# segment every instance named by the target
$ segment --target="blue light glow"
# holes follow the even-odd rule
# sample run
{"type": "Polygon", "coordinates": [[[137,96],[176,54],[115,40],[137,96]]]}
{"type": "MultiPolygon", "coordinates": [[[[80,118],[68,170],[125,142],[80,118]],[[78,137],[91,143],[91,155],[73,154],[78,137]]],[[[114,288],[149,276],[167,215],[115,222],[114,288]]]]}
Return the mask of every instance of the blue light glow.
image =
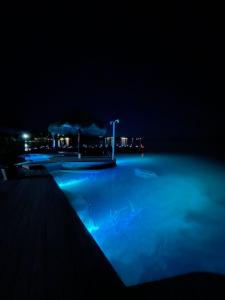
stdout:
{"type": "Polygon", "coordinates": [[[37,162],[49,160],[52,156],[50,153],[50,155],[46,154],[25,154],[27,155],[22,155],[23,158],[27,161],[37,162]]]}
{"type": "Polygon", "coordinates": [[[75,180],[71,180],[64,182],[58,183],[59,187],[63,189],[63,188],[68,187],[74,186],[79,184],[85,180],[83,179],[78,180],[80,179],[73,179],[75,180]]]}
{"type": "Polygon", "coordinates": [[[204,271],[225,274],[225,184],[225,168],[209,161],[193,157],[173,155],[120,156],[117,161],[118,167],[99,171],[58,171],[52,173],[58,184],[64,191],[81,220],[102,250],[118,274],[126,285],[132,285],[197,271],[204,271]]]}
{"type": "Polygon", "coordinates": [[[53,171],[52,174],[53,174],[56,181],[58,185],[61,189],[69,189],[74,188],[79,185],[80,185],[88,179],[88,177],[82,177],[78,175],[80,174],[75,174],[71,172],[61,171],[53,171]],[[62,172],[64,176],[62,176],[58,175],[62,172]]]}
{"type": "Polygon", "coordinates": [[[99,226],[91,225],[87,227],[87,228],[90,233],[94,233],[92,232],[99,230],[99,226]]]}

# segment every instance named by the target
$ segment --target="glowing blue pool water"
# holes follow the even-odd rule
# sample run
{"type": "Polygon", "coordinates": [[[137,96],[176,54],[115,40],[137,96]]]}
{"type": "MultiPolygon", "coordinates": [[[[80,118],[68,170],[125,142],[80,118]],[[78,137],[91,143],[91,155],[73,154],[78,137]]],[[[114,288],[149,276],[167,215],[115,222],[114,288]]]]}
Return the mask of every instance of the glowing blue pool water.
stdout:
{"type": "Polygon", "coordinates": [[[50,160],[50,158],[54,155],[48,154],[39,154],[31,153],[33,154],[29,154],[21,155],[21,157],[23,157],[26,161],[37,162],[50,160]]]}
{"type": "Polygon", "coordinates": [[[71,204],[120,277],[126,285],[132,285],[196,271],[206,271],[225,274],[225,168],[212,161],[204,160],[198,157],[194,157],[171,155],[158,155],[132,156],[120,156],[117,161],[118,165],[116,168],[94,171],[57,171],[51,172],[61,189],[66,193],[71,204]]]}

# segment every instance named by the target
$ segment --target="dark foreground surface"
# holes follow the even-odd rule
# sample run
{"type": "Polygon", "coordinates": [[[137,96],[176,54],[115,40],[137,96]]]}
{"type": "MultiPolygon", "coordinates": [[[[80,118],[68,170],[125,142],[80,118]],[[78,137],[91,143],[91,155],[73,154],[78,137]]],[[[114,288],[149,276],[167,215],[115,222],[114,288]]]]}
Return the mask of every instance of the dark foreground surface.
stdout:
{"type": "Polygon", "coordinates": [[[71,299],[71,295],[75,298],[79,295],[81,299],[89,295],[103,294],[105,289],[114,291],[123,285],[97,246],[70,207],[63,193],[59,190],[51,177],[44,178],[38,178],[14,180],[3,183],[0,188],[0,299],[71,299]]]}
{"type": "Polygon", "coordinates": [[[193,274],[146,284],[129,288],[125,288],[103,254],[69,205],[66,198],[51,177],[45,175],[45,177],[35,177],[9,181],[0,184],[0,299],[95,299],[101,297],[106,299],[113,295],[114,299],[126,296],[137,299],[184,299],[225,299],[225,277],[211,274],[193,274]]]}
{"type": "Polygon", "coordinates": [[[225,299],[225,277],[213,274],[207,273],[195,273],[179,276],[174,278],[162,280],[157,282],[147,283],[142,285],[136,286],[130,288],[126,291],[127,295],[136,299],[225,299]]]}

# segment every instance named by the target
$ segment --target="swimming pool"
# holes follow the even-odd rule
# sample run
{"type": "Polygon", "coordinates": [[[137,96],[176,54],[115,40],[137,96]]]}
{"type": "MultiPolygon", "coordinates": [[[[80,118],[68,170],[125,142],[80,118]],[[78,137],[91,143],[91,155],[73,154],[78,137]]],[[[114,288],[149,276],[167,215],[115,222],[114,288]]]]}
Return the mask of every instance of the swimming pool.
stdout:
{"type": "Polygon", "coordinates": [[[92,171],[52,171],[53,175],[60,188],[65,192],[72,206],[124,283],[128,286],[161,279],[197,271],[204,271],[225,274],[225,168],[215,162],[197,157],[177,155],[127,155],[129,156],[118,156],[116,168],[92,171]]]}

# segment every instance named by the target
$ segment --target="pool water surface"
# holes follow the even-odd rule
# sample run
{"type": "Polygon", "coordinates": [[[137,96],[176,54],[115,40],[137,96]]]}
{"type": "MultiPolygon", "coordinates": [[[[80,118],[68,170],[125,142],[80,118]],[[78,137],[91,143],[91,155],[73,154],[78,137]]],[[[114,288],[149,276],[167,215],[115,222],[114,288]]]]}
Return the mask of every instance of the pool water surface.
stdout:
{"type": "Polygon", "coordinates": [[[124,283],[128,286],[161,279],[197,271],[204,271],[225,274],[225,168],[217,163],[200,157],[176,155],[152,155],[129,155],[119,156],[117,160],[117,167],[111,169],[84,171],[68,171],[60,170],[51,172],[59,186],[64,191],[77,214],[100,248],[124,283]]]}

